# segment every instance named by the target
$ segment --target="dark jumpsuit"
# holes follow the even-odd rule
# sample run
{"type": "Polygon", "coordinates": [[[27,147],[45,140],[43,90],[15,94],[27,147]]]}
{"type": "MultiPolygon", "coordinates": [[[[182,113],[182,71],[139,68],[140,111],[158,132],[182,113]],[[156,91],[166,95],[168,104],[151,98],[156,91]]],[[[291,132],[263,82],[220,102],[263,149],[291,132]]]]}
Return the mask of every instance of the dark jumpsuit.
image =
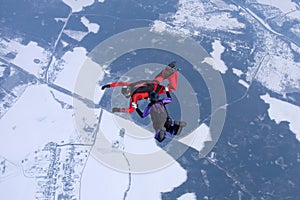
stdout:
{"type": "Polygon", "coordinates": [[[156,102],[150,102],[146,108],[143,112],[138,108],[136,108],[136,110],[140,117],[143,118],[149,115],[150,114],[153,126],[154,129],[156,133],[160,131],[160,130],[165,131],[169,131],[165,128],[168,128],[170,125],[170,123],[167,123],[172,121],[168,114],[167,110],[165,106],[167,104],[171,102],[173,100],[172,99],[169,92],[166,92],[167,98],[164,98],[156,102]]]}

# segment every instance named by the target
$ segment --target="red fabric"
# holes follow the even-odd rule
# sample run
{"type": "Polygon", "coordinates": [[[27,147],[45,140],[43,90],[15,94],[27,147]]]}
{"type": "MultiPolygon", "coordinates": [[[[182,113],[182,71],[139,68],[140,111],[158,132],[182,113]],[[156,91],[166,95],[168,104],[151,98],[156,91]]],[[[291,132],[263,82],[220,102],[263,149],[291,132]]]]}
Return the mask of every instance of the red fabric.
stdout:
{"type": "MultiPolygon", "coordinates": [[[[125,86],[132,86],[135,88],[141,87],[145,85],[145,83],[149,82],[153,84],[154,86],[154,90],[152,90],[156,92],[159,94],[165,94],[166,92],[164,86],[162,86],[157,92],[156,90],[158,86],[163,80],[167,79],[169,83],[168,85],[169,89],[169,92],[173,91],[177,89],[178,71],[172,68],[168,67],[167,67],[161,71],[152,81],[150,80],[142,80],[134,83],[126,82],[115,82],[110,84],[110,87],[125,86]]],[[[142,99],[146,99],[149,97],[148,92],[139,92],[133,94],[130,99],[129,107],[127,108],[120,108],[120,112],[132,113],[135,109],[132,106],[132,102],[136,103],[136,105],[138,101],[142,99]]]]}
{"type": "MultiPolygon", "coordinates": [[[[149,97],[149,93],[147,92],[143,92],[141,93],[136,93],[132,95],[130,99],[129,108],[122,109],[120,112],[125,112],[130,113],[134,112],[135,109],[132,106],[132,102],[136,103],[136,105],[138,101],[142,99],[148,99],[149,97]]],[[[158,90],[158,94],[165,94],[166,92],[164,88],[165,87],[161,87],[159,91],[158,90]]],[[[155,87],[154,91],[155,91],[158,85],[159,84],[155,83],[155,87]]]]}
{"type": "Polygon", "coordinates": [[[110,84],[110,87],[125,86],[128,86],[132,83],[128,82],[114,82],[110,84]]]}
{"type": "Polygon", "coordinates": [[[177,88],[178,75],[178,71],[172,68],[168,67],[167,67],[161,71],[154,79],[160,83],[164,80],[167,79],[169,83],[168,85],[169,89],[170,92],[175,91],[177,88]]]}
{"type": "Polygon", "coordinates": [[[168,86],[169,88],[169,92],[175,91],[177,88],[178,80],[177,82],[178,78],[178,71],[175,72],[167,78],[169,82],[168,86]]]}
{"type": "Polygon", "coordinates": [[[148,92],[145,92],[141,93],[136,93],[132,95],[130,99],[129,106],[128,108],[121,109],[120,113],[121,112],[131,113],[134,112],[135,108],[132,107],[132,102],[136,103],[136,105],[138,101],[142,99],[147,99],[149,95],[148,96],[148,92]]]}

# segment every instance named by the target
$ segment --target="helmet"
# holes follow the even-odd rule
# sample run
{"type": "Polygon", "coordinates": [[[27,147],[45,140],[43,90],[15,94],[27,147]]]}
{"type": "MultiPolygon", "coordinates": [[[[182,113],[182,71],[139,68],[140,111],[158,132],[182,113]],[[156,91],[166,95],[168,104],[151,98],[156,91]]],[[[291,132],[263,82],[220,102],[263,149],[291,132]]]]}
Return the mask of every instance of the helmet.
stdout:
{"type": "Polygon", "coordinates": [[[131,95],[131,87],[129,86],[124,86],[123,88],[122,86],[121,93],[127,98],[129,98],[131,95]]]}
{"type": "Polygon", "coordinates": [[[159,99],[159,94],[158,94],[155,92],[150,92],[149,96],[150,100],[150,101],[155,102],[157,102],[159,99]]]}
{"type": "Polygon", "coordinates": [[[170,67],[173,68],[176,66],[176,61],[173,61],[167,65],[170,67]]]}

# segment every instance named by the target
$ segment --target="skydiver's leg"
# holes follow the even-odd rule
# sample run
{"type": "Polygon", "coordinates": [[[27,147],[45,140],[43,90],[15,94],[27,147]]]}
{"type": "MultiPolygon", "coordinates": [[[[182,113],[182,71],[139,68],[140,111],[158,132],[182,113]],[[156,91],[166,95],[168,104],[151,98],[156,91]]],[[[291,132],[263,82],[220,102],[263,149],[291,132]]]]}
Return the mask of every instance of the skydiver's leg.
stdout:
{"type": "Polygon", "coordinates": [[[155,80],[159,82],[160,84],[163,80],[167,79],[169,83],[168,86],[171,92],[177,89],[178,75],[178,71],[175,69],[168,66],[160,72],[153,80],[155,80]]]}
{"type": "Polygon", "coordinates": [[[165,120],[166,119],[162,120],[158,118],[151,118],[152,120],[152,124],[155,131],[155,135],[154,138],[160,142],[162,142],[165,138],[166,132],[166,128],[164,126],[165,120]]]}
{"type": "Polygon", "coordinates": [[[169,92],[171,92],[177,89],[178,79],[178,71],[177,71],[173,73],[167,78],[169,83],[168,85],[169,89],[169,92]]]}
{"type": "Polygon", "coordinates": [[[155,139],[160,142],[161,142],[165,139],[166,135],[166,131],[162,130],[157,130],[156,134],[155,135],[155,139]]]}
{"type": "Polygon", "coordinates": [[[172,119],[169,117],[168,117],[164,125],[164,127],[165,127],[167,132],[172,133],[172,132],[174,128],[172,119]]]}
{"type": "Polygon", "coordinates": [[[187,123],[183,121],[179,121],[175,120],[173,124],[173,132],[170,134],[175,135],[179,135],[181,132],[183,128],[184,127],[188,124],[187,123]]]}
{"type": "Polygon", "coordinates": [[[165,79],[163,74],[164,70],[162,70],[153,80],[159,81],[157,82],[160,83],[165,79]]]}

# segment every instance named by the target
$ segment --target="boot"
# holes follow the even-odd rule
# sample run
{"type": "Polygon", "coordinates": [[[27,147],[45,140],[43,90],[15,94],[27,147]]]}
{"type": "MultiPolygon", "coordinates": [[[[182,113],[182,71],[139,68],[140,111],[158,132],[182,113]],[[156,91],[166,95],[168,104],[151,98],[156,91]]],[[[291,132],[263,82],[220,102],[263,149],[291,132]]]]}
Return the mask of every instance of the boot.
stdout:
{"type": "Polygon", "coordinates": [[[158,130],[156,134],[155,135],[155,139],[160,142],[162,142],[165,138],[165,133],[166,135],[165,131],[161,130],[158,130]]]}

